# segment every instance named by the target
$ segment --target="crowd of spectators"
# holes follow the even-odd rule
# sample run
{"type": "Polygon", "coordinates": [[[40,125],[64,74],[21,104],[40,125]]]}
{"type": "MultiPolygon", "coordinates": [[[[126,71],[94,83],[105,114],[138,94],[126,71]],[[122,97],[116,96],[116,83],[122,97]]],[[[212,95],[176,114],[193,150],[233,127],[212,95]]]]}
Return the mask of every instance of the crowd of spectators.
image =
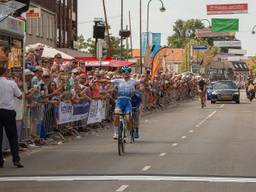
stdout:
{"type": "MultiPolygon", "coordinates": [[[[25,67],[24,71],[25,77],[25,85],[22,85],[22,78],[20,77],[17,81],[20,86],[24,88],[24,95],[25,109],[24,120],[25,126],[30,127],[32,135],[38,135],[38,127],[40,123],[44,118],[45,111],[47,111],[46,104],[57,105],[61,102],[70,103],[78,103],[82,100],[107,100],[113,109],[115,102],[115,87],[109,84],[107,85],[101,84],[99,80],[105,79],[109,80],[123,77],[119,70],[120,69],[89,68],[85,68],[84,64],[75,60],[64,62],[61,54],[56,54],[54,58],[43,58],[42,54],[44,47],[40,45],[32,49],[27,50],[25,57],[25,67]]],[[[138,88],[141,92],[143,96],[143,110],[150,110],[163,107],[171,102],[188,98],[192,98],[195,96],[197,88],[197,80],[191,75],[176,74],[171,72],[162,73],[160,72],[157,77],[150,77],[150,70],[145,70],[145,74],[132,73],[132,78],[142,80],[147,79],[146,83],[141,84],[138,88]]]]}

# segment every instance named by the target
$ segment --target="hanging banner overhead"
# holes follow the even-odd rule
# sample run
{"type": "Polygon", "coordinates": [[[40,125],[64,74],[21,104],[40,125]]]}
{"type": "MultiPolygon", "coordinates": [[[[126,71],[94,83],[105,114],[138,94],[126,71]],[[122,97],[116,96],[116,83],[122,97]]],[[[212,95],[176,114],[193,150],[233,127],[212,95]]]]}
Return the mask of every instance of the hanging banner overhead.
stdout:
{"type": "Polygon", "coordinates": [[[205,29],[200,29],[196,30],[196,37],[201,38],[219,37],[224,37],[235,36],[235,32],[212,32],[210,28],[203,28],[205,29]]]}
{"type": "Polygon", "coordinates": [[[213,18],[212,21],[212,32],[238,32],[239,30],[239,19],[224,19],[220,18],[222,19],[213,18]]]}
{"type": "Polygon", "coordinates": [[[228,52],[229,54],[236,55],[246,55],[247,53],[247,51],[246,50],[236,49],[229,49],[228,52]]]}
{"type": "Polygon", "coordinates": [[[214,41],[214,46],[217,47],[241,47],[241,41],[214,41]]]}
{"type": "Polygon", "coordinates": [[[248,13],[248,4],[246,3],[242,3],[244,4],[219,4],[207,5],[207,13],[208,15],[212,15],[229,14],[235,14],[248,13]]]}

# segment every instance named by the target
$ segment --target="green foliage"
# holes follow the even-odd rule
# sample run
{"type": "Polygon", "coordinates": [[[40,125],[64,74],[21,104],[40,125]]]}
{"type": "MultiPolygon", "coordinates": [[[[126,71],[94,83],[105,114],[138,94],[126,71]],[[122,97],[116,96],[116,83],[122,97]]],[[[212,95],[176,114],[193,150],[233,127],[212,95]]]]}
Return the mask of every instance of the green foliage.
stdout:
{"type": "Polygon", "coordinates": [[[255,77],[256,75],[256,56],[255,56],[251,58],[252,62],[254,63],[252,67],[252,72],[255,77]]]}
{"type": "Polygon", "coordinates": [[[195,39],[196,37],[195,33],[197,29],[201,29],[204,28],[204,25],[200,20],[196,19],[192,19],[185,21],[180,19],[176,21],[173,27],[174,34],[173,35],[168,37],[168,46],[172,48],[184,48],[188,42],[192,39],[195,39]]]}
{"type": "MultiPolygon", "coordinates": [[[[103,57],[112,56],[117,58],[120,57],[121,43],[120,38],[112,36],[110,36],[110,54],[108,56],[108,47],[109,45],[106,45],[103,49],[103,57]]],[[[81,34],[78,38],[79,44],[80,45],[79,48],[82,49],[86,49],[86,52],[89,54],[96,55],[95,40],[96,39],[90,38],[86,40],[85,40],[81,34]]],[[[125,46],[125,39],[123,42],[123,58],[130,58],[131,56],[129,48],[128,51],[125,46]]],[[[106,38],[104,42],[108,42],[106,38]]]]}

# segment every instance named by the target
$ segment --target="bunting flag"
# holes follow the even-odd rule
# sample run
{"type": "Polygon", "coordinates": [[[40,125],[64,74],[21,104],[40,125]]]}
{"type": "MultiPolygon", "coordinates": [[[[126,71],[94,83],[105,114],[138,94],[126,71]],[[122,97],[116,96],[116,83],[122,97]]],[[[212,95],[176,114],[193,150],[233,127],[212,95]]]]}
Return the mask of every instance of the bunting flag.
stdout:
{"type": "Polygon", "coordinates": [[[212,18],[212,32],[238,32],[239,30],[239,19],[218,19],[214,18],[213,20],[212,18]]]}

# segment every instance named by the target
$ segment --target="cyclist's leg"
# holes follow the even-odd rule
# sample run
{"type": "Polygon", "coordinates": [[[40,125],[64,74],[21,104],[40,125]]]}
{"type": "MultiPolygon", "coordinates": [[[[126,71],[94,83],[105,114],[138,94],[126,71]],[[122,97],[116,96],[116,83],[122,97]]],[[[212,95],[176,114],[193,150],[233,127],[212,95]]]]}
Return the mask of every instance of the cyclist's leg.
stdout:
{"type": "Polygon", "coordinates": [[[135,112],[134,116],[134,120],[135,134],[135,138],[139,138],[139,129],[140,115],[140,109],[137,109],[135,112]]]}
{"type": "Polygon", "coordinates": [[[132,126],[132,107],[131,100],[127,99],[126,99],[124,103],[124,105],[123,112],[128,115],[128,125],[127,127],[129,131],[131,130],[132,126]]]}
{"type": "Polygon", "coordinates": [[[114,133],[113,138],[116,139],[117,139],[118,135],[118,129],[120,121],[120,115],[118,115],[122,113],[123,103],[122,105],[122,100],[118,99],[116,101],[114,113],[114,133]]]}

